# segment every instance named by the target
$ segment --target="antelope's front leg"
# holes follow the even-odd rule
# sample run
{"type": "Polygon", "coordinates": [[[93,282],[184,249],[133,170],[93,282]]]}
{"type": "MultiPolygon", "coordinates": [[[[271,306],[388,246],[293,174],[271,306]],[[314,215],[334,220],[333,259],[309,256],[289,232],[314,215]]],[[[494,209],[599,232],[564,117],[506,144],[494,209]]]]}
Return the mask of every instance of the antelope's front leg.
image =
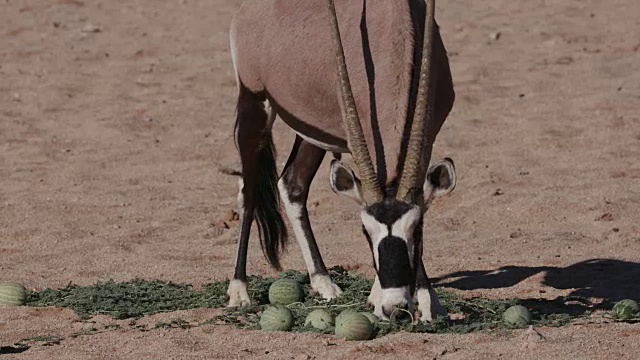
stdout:
{"type": "Polygon", "coordinates": [[[307,267],[310,278],[311,292],[319,295],[325,299],[329,300],[339,297],[342,293],[341,289],[331,280],[318,248],[309,220],[306,204],[310,185],[325,155],[325,151],[307,142],[297,135],[296,139],[290,156],[278,185],[282,201],[307,267]]]}
{"type": "Polygon", "coordinates": [[[429,280],[424,267],[423,261],[420,260],[416,280],[416,294],[418,305],[418,309],[420,313],[420,321],[427,322],[431,322],[438,316],[448,317],[448,311],[442,306],[436,293],[429,280]]]}
{"type": "Polygon", "coordinates": [[[383,313],[382,302],[382,291],[380,282],[377,275],[376,277],[370,293],[366,302],[374,307],[374,315],[381,319],[385,318],[383,313]]]}

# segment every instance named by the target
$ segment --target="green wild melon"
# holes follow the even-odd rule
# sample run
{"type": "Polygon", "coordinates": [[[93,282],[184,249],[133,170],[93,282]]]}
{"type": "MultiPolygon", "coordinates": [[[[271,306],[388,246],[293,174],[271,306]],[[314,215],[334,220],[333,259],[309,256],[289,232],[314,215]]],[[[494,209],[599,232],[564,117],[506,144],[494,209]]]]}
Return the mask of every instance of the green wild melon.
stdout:
{"type": "Polygon", "coordinates": [[[379,318],[377,316],[370,312],[360,312],[360,314],[361,314],[368,318],[372,324],[374,324],[379,321],[379,318]]]}
{"type": "Polygon", "coordinates": [[[613,307],[612,312],[613,310],[613,315],[616,319],[623,320],[627,320],[632,319],[640,315],[640,307],[636,301],[629,299],[625,299],[616,303],[613,307]]]}
{"type": "Polygon", "coordinates": [[[508,308],[503,314],[503,320],[506,324],[519,327],[523,327],[531,322],[531,315],[527,308],[521,305],[515,305],[508,308]]]}
{"type": "Polygon", "coordinates": [[[335,321],[335,325],[338,326],[338,324],[341,324],[343,320],[351,314],[358,313],[358,311],[354,309],[346,309],[336,316],[335,321]]]}
{"type": "Polygon", "coordinates": [[[340,323],[336,323],[335,332],[336,336],[350,341],[353,340],[369,340],[373,333],[373,325],[369,319],[364,315],[356,312],[352,312],[344,315],[340,323]]]}
{"type": "Polygon", "coordinates": [[[291,310],[281,305],[273,305],[275,306],[270,306],[265,309],[262,314],[259,322],[262,330],[267,331],[287,331],[291,330],[294,324],[294,318],[293,314],[291,310]]]}
{"type": "Polygon", "coordinates": [[[27,296],[25,287],[19,284],[13,283],[7,283],[3,284],[0,284],[0,306],[21,306],[26,304],[26,300],[27,296]]]}
{"type": "Polygon", "coordinates": [[[274,305],[288,305],[292,303],[304,301],[304,292],[301,286],[297,281],[290,279],[278,279],[271,284],[268,295],[270,303],[274,305]]]}
{"type": "Polygon", "coordinates": [[[305,326],[311,325],[311,326],[320,330],[324,330],[334,326],[335,323],[333,315],[326,309],[316,309],[307,315],[305,322],[305,326]]]}

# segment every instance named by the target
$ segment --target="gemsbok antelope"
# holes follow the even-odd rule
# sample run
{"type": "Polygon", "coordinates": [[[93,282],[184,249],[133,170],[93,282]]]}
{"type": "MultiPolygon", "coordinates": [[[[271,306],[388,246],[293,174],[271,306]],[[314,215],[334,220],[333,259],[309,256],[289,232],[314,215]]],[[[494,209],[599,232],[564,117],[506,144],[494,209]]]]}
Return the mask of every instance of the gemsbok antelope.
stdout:
{"type": "Polygon", "coordinates": [[[413,312],[416,295],[420,321],[431,321],[437,315],[446,315],[430,282],[423,263],[423,218],[433,199],[451,192],[457,183],[453,162],[448,157],[429,166],[434,140],[453,105],[455,98],[447,55],[434,18],[435,0],[349,0],[246,0],[233,19],[230,32],[230,44],[238,88],[234,135],[242,166],[238,203],[241,220],[234,276],[227,291],[230,307],[250,305],[246,277],[246,259],[252,221],[256,220],[263,253],[273,268],[280,270],[279,256],[287,242],[287,228],[280,211],[283,204],[308,269],[312,291],[328,300],[341,296],[341,289],[332,282],[319,251],[309,220],[306,204],[310,185],[327,151],[333,154],[330,170],[330,185],[333,191],[359,203],[362,229],[370,247],[377,276],[368,299],[378,316],[386,320],[397,307],[413,312]],[[298,135],[280,177],[277,173],[271,130],[277,115],[298,135]],[[341,159],[341,153],[350,153],[359,173],[359,178],[341,159]]]}

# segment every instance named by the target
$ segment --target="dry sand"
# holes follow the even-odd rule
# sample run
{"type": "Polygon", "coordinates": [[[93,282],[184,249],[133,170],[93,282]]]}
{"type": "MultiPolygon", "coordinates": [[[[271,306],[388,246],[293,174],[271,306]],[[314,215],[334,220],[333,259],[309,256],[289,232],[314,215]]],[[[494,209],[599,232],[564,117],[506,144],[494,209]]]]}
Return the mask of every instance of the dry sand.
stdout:
{"type": "MultiPolygon", "coordinates": [[[[138,277],[201,284],[232,275],[237,223],[222,231],[214,226],[235,206],[236,179],[218,173],[217,166],[233,164],[237,158],[232,139],[235,87],[227,38],[229,23],[241,0],[124,1],[46,0],[0,0],[0,281],[16,281],[36,290],[110,279],[121,281],[138,277]]],[[[438,3],[438,20],[451,62],[457,97],[453,112],[439,135],[434,156],[450,156],[455,160],[459,178],[455,192],[436,202],[427,215],[425,258],[429,275],[441,286],[472,296],[536,299],[575,294],[598,301],[640,296],[640,63],[640,3],[632,0],[490,0],[479,2],[452,0],[438,3]]],[[[591,324],[538,329],[545,339],[531,340],[524,332],[460,335],[397,334],[366,343],[346,343],[320,335],[268,334],[219,326],[141,332],[124,328],[73,338],[67,336],[85,327],[69,309],[0,309],[0,346],[29,337],[50,335],[64,338],[56,345],[36,344],[23,353],[0,355],[0,359],[166,359],[217,358],[322,359],[337,358],[476,359],[635,359],[640,355],[640,326],[625,324],[591,324]]],[[[369,248],[361,234],[355,204],[342,201],[327,187],[328,158],[312,187],[310,213],[326,264],[350,266],[371,277],[369,248]]],[[[275,275],[266,265],[254,235],[249,252],[250,274],[275,275]]],[[[294,135],[279,121],[274,129],[281,165],[285,160],[294,135]]],[[[305,269],[295,241],[283,262],[287,269],[305,269]]],[[[198,319],[210,316],[211,309],[158,315],[198,319]]]]}

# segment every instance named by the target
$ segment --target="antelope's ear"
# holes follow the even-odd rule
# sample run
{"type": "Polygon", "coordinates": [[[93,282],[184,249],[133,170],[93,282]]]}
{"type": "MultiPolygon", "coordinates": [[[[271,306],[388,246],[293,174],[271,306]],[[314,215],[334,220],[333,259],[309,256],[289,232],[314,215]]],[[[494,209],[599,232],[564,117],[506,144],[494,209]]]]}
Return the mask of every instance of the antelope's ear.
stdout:
{"type": "Polygon", "coordinates": [[[446,158],[435,163],[429,167],[423,188],[424,192],[425,208],[428,208],[433,199],[445,195],[454,190],[456,183],[456,173],[454,164],[452,159],[446,158]]]}
{"type": "Polygon", "coordinates": [[[336,194],[348,197],[364,207],[366,204],[362,195],[361,182],[350,168],[339,160],[333,159],[331,163],[330,174],[330,185],[332,189],[336,194]]]}

